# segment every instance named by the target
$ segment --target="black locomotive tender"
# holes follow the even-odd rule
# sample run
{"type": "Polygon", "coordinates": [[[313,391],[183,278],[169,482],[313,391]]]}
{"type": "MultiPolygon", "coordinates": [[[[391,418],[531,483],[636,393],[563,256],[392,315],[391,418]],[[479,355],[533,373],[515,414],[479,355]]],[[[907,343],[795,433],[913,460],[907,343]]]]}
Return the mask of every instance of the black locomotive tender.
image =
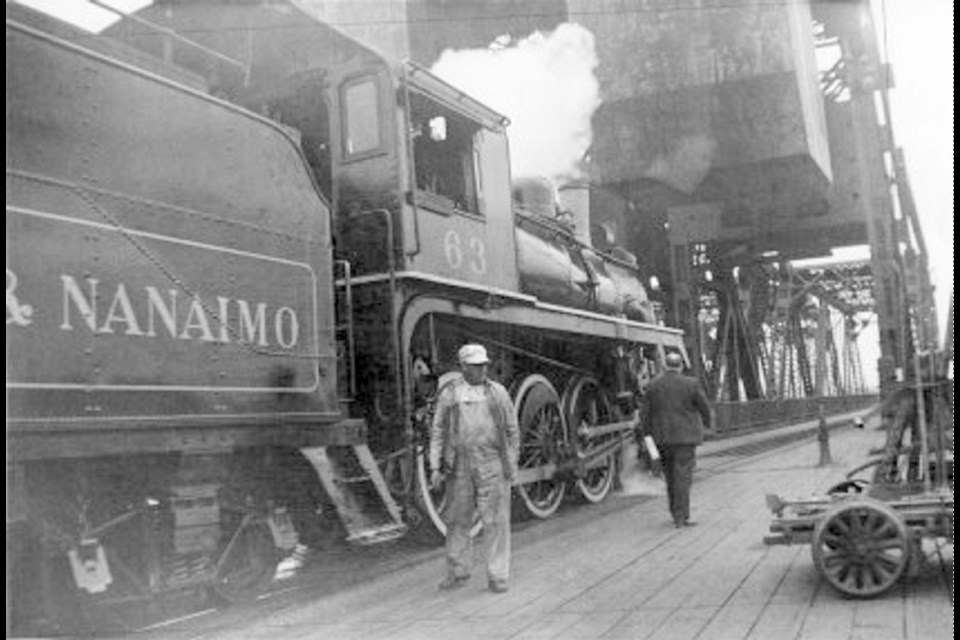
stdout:
{"type": "Polygon", "coordinates": [[[592,244],[588,186],[561,187],[562,217],[550,186],[534,179],[511,184],[505,118],[414,64],[390,61],[287,4],[176,2],[145,10],[96,36],[7,2],[7,535],[8,625],[38,617],[67,616],[77,604],[114,608],[187,589],[212,589],[228,601],[252,596],[271,577],[282,550],[334,531],[361,545],[397,537],[413,526],[442,528],[440,494],[428,490],[424,460],[431,397],[461,343],[480,340],[493,352],[493,375],[510,385],[523,432],[517,504],[538,518],[553,514],[571,487],[589,501],[601,501],[612,488],[618,453],[629,436],[640,382],[666,348],[684,350],[680,331],[657,325],[631,256],[613,245],[592,244]]]}

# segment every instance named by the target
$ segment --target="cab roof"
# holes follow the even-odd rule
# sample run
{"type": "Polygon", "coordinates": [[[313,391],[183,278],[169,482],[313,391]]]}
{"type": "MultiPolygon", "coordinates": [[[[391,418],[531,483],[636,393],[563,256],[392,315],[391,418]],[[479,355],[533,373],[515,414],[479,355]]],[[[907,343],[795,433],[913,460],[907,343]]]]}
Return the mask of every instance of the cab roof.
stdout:
{"type": "Polygon", "coordinates": [[[403,60],[399,66],[399,72],[403,80],[410,89],[433,98],[445,106],[453,110],[480,122],[484,127],[494,130],[504,130],[509,123],[509,119],[504,115],[492,109],[466,93],[443,80],[422,66],[410,60],[403,60]]]}

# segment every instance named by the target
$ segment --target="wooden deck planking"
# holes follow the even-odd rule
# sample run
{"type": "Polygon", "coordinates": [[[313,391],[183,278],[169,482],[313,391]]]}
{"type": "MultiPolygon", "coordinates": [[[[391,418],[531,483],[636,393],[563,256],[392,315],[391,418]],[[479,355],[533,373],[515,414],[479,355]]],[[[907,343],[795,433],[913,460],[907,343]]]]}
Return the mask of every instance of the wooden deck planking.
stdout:
{"type": "Polygon", "coordinates": [[[551,640],[565,630],[573,626],[583,619],[586,614],[576,613],[556,613],[540,618],[539,624],[532,625],[515,635],[511,636],[511,640],[551,640]]]}
{"type": "Polygon", "coordinates": [[[853,629],[855,608],[851,602],[832,599],[815,598],[813,604],[805,615],[797,640],[848,640],[853,629]]]}
{"type": "Polygon", "coordinates": [[[704,640],[743,640],[747,636],[764,609],[764,605],[759,603],[743,604],[734,604],[728,603],[721,607],[700,631],[698,638],[704,640]]]}
{"type": "Polygon", "coordinates": [[[661,609],[649,608],[641,608],[628,613],[605,633],[601,638],[613,640],[615,639],[646,640],[674,613],[673,609],[665,608],[661,609]]]}
{"type": "Polygon", "coordinates": [[[584,613],[579,620],[556,635],[552,636],[551,640],[593,640],[602,637],[628,614],[622,611],[599,611],[591,613],[584,613]]]}
{"type": "Polygon", "coordinates": [[[830,589],[815,570],[808,545],[766,547],[761,542],[771,519],[763,498],[770,491],[790,498],[813,494],[837,482],[867,449],[866,440],[883,434],[849,431],[831,439],[835,460],[848,460],[845,465],[820,468],[804,463],[817,452],[815,442],[741,461],[727,460],[699,470],[693,493],[693,515],[701,526],[676,530],[670,525],[664,496],[583,518],[573,526],[564,526],[559,519],[516,528],[513,579],[508,594],[487,593],[483,566],[477,563],[473,580],[465,588],[451,592],[436,591],[445,566],[441,556],[312,603],[282,609],[249,628],[231,628],[205,634],[203,640],[270,637],[367,639],[412,638],[535,640],[539,639],[776,640],[884,640],[938,640],[952,637],[952,603],[939,565],[872,601],[849,600],[830,589]]]}
{"type": "Polygon", "coordinates": [[[789,603],[785,604],[768,604],[763,608],[744,640],[768,640],[791,639],[796,637],[802,627],[808,607],[805,603],[789,603]]]}
{"type": "Polygon", "coordinates": [[[896,586],[883,596],[873,600],[860,600],[853,603],[853,625],[849,638],[853,640],[905,640],[905,619],[903,606],[892,606],[902,604],[903,597],[900,590],[896,586]]]}
{"type": "Polygon", "coordinates": [[[652,634],[648,636],[648,640],[692,640],[698,637],[702,629],[706,626],[717,611],[718,607],[677,607],[672,613],[652,634]]]}

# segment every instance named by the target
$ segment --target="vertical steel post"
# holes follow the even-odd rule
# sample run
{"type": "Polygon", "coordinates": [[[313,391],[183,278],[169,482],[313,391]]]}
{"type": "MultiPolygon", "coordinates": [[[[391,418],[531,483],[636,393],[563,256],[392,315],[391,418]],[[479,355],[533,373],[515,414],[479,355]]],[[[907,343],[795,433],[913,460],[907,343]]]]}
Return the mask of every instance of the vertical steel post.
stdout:
{"type": "Polygon", "coordinates": [[[819,461],[817,466],[826,466],[832,464],[832,459],[829,446],[829,431],[827,421],[825,415],[825,408],[823,402],[818,402],[818,431],[817,435],[819,447],[819,461]]]}
{"type": "Polygon", "coordinates": [[[874,96],[880,85],[878,54],[875,29],[869,3],[863,2],[857,8],[856,26],[847,32],[845,57],[850,93],[851,119],[861,204],[871,247],[871,268],[874,279],[874,296],[876,300],[881,352],[879,371],[881,394],[885,397],[897,387],[897,371],[906,373],[906,353],[905,320],[898,241],[894,221],[892,196],[883,161],[884,143],[877,117],[874,96]]]}
{"type": "Polygon", "coordinates": [[[815,365],[814,396],[819,397],[824,396],[826,391],[826,384],[827,364],[826,360],[827,350],[827,339],[826,334],[829,324],[829,309],[826,303],[822,300],[818,300],[818,320],[815,338],[815,365]]]}

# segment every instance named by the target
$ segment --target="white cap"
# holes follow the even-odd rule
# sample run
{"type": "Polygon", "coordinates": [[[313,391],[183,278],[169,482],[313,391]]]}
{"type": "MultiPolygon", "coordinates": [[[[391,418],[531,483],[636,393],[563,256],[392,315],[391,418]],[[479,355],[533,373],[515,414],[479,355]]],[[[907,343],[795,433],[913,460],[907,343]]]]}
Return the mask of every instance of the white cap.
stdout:
{"type": "Polygon", "coordinates": [[[458,358],[461,364],[474,365],[486,364],[490,362],[485,347],[477,344],[468,344],[461,347],[458,353],[458,358]]]}
{"type": "Polygon", "coordinates": [[[667,368],[674,369],[681,369],[683,366],[683,361],[682,357],[679,353],[675,352],[668,352],[665,357],[665,364],[667,368]]]}

